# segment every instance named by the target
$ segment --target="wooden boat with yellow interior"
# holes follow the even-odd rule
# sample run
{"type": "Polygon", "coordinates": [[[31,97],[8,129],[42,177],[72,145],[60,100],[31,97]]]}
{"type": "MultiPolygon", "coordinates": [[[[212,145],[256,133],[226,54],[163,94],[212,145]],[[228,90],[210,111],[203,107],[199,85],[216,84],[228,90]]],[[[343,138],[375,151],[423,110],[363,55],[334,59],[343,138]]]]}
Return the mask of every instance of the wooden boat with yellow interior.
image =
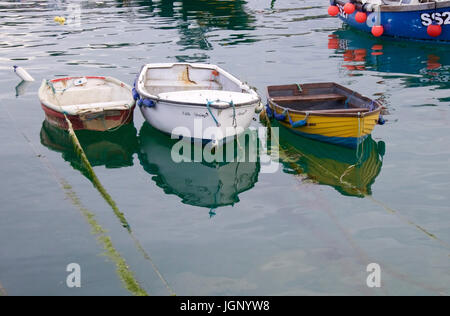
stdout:
{"type": "Polygon", "coordinates": [[[274,118],[293,132],[312,139],[354,148],[372,132],[376,124],[383,124],[384,120],[381,115],[382,108],[381,104],[354,91],[335,83],[313,83],[311,84],[297,84],[273,86],[268,86],[268,102],[266,108],[266,112],[269,118],[274,118]]]}

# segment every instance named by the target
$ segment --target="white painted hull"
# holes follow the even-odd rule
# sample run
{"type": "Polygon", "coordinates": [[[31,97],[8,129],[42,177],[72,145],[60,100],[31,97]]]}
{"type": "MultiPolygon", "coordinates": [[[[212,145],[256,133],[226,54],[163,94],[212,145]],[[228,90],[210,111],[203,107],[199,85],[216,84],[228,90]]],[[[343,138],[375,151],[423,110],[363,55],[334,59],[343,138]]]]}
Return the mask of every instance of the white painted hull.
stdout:
{"type": "Polygon", "coordinates": [[[218,145],[245,131],[249,126],[260,104],[260,99],[256,92],[247,85],[222,69],[214,65],[179,63],[172,64],[150,64],[143,66],[142,70],[135,83],[135,89],[133,93],[144,117],[155,128],[176,138],[182,137],[202,140],[206,142],[212,141],[212,145],[218,145]]]}
{"type": "Polygon", "coordinates": [[[227,138],[230,138],[241,133],[250,126],[255,112],[255,107],[258,106],[259,102],[245,106],[242,106],[236,109],[236,128],[233,127],[233,108],[219,109],[211,108],[212,112],[221,126],[217,127],[215,122],[209,113],[206,107],[176,104],[160,101],[153,108],[141,107],[141,111],[147,122],[157,129],[174,137],[185,137],[197,139],[202,139],[206,141],[220,142],[227,138]]]}

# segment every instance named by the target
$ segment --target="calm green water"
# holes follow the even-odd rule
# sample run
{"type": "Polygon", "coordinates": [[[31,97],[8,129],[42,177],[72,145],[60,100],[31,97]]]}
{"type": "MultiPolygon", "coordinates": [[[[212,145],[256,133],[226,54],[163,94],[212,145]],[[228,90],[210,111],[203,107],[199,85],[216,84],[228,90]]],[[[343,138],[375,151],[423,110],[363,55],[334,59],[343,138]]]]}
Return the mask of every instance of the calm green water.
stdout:
{"type": "Polygon", "coordinates": [[[152,295],[170,295],[169,291],[155,270],[154,266],[177,295],[265,295],[338,294],[377,295],[450,294],[450,58],[448,46],[379,40],[343,27],[339,20],[326,16],[327,1],[298,0],[260,1],[160,1],[20,1],[0,2],[0,132],[2,148],[0,155],[0,283],[9,295],[131,295],[122,283],[113,260],[102,254],[106,251],[83,214],[92,213],[145,291],[152,295]],[[124,228],[112,209],[92,183],[92,178],[75,154],[66,134],[47,125],[37,97],[40,80],[69,75],[109,75],[131,83],[143,63],[177,61],[216,63],[255,87],[263,94],[266,85],[299,82],[335,81],[383,102],[390,112],[386,126],[377,126],[372,136],[356,151],[345,149],[301,139],[281,130],[280,138],[283,160],[275,174],[264,173],[260,162],[213,165],[205,163],[175,165],[170,159],[171,141],[145,124],[140,112],[136,110],[134,124],[106,135],[84,132],[77,134],[98,177],[130,225],[131,233],[124,228]],[[70,290],[66,285],[66,265],[79,263],[82,270],[82,288],[70,290]],[[370,289],[366,285],[368,263],[379,263],[382,270],[382,288],[370,289]],[[10,68],[15,64],[25,67],[38,81],[16,90],[19,81],[10,68]],[[81,20],[75,19],[63,26],[52,21],[56,15],[67,16],[78,11],[68,4],[81,3],[81,20]]]}

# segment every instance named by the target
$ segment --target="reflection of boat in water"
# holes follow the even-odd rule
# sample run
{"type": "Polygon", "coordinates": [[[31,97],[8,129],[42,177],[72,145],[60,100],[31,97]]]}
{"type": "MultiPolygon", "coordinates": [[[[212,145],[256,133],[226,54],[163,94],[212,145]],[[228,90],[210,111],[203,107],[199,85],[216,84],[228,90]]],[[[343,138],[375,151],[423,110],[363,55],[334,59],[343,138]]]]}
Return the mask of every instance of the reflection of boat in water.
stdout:
{"type": "Polygon", "coordinates": [[[381,170],[385,149],[385,145],[383,141],[375,142],[370,135],[355,149],[348,148],[320,142],[299,136],[293,135],[286,130],[280,128],[280,144],[281,160],[286,172],[305,175],[320,184],[332,186],[343,195],[361,197],[371,194],[371,187],[375,181],[381,170]]]}
{"type": "MultiPolygon", "coordinates": [[[[184,0],[176,1],[172,0],[152,1],[135,1],[140,8],[139,10],[143,12],[149,12],[152,16],[172,19],[175,23],[172,26],[178,30],[180,37],[176,43],[186,49],[212,50],[213,46],[207,33],[211,30],[215,29],[238,30],[254,30],[256,19],[247,8],[247,1],[243,0],[226,1],[220,0],[184,0]]],[[[256,42],[255,38],[246,34],[241,34],[228,37],[221,41],[221,45],[235,45],[241,43],[247,43],[256,42]]],[[[183,62],[204,62],[209,60],[206,54],[188,54],[177,56],[178,61],[183,62]]],[[[169,27],[165,24],[160,27],[169,27]]]]}
{"type": "MultiPolygon", "coordinates": [[[[101,132],[82,130],[76,132],[78,138],[88,159],[92,166],[104,166],[107,168],[119,168],[133,165],[133,154],[137,152],[137,131],[133,124],[129,124],[123,126],[117,130],[112,132],[101,132]]],[[[54,151],[62,153],[63,159],[69,162],[73,168],[77,169],[90,178],[86,170],[74,148],[73,142],[71,140],[68,132],[60,129],[44,121],[41,131],[41,143],[48,148],[54,151]]]]}
{"type": "Polygon", "coordinates": [[[382,73],[405,74],[416,75],[406,77],[403,79],[407,87],[411,87],[427,85],[436,85],[443,88],[447,88],[450,81],[450,54],[448,54],[448,47],[441,45],[428,45],[424,43],[405,41],[397,41],[389,39],[377,39],[347,27],[345,27],[334,32],[329,37],[328,44],[328,48],[335,51],[336,54],[342,56],[344,62],[342,66],[351,71],[360,71],[364,70],[381,72],[382,73]]]}
{"type": "MultiPolygon", "coordinates": [[[[167,194],[174,194],[181,198],[183,203],[191,205],[213,209],[223,206],[232,205],[240,201],[238,195],[253,188],[258,179],[260,168],[260,162],[238,162],[240,161],[217,163],[208,163],[203,158],[201,162],[184,162],[176,163],[171,156],[172,148],[179,140],[173,140],[145,123],[139,134],[140,151],[139,158],[142,165],[149,174],[153,175],[152,180],[167,194]]],[[[196,144],[188,143],[194,154],[196,144]]],[[[187,158],[192,159],[190,154],[187,158]]]]}

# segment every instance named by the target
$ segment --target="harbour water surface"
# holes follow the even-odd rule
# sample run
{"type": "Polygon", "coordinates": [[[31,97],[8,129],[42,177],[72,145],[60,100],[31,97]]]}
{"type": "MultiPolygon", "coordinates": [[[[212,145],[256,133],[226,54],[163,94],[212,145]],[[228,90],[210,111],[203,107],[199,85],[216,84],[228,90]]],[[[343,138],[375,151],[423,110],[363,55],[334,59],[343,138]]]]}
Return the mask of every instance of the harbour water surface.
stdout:
{"type": "MultiPolygon", "coordinates": [[[[348,29],[337,19],[326,16],[328,1],[298,0],[200,1],[4,1],[0,3],[0,140],[0,295],[136,295],[131,284],[123,281],[124,273],[131,273],[144,291],[151,295],[319,295],[342,294],[369,295],[450,295],[450,58],[448,46],[380,39],[348,29]],[[146,124],[137,109],[133,124],[103,135],[89,132],[77,133],[97,176],[113,202],[107,200],[75,152],[67,134],[45,123],[37,92],[41,80],[71,75],[110,75],[131,84],[143,63],[180,61],[217,64],[253,86],[264,96],[267,85],[333,81],[381,101],[388,110],[386,126],[377,126],[372,135],[355,151],[294,137],[284,130],[280,130],[281,160],[277,173],[265,173],[260,162],[212,164],[206,162],[175,164],[169,155],[172,141],[146,124]],[[68,288],[66,266],[72,262],[81,265],[82,288],[68,288]],[[382,288],[368,288],[366,267],[372,262],[381,265],[382,288]],[[16,64],[25,68],[38,80],[21,86],[11,67],[16,64]],[[129,226],[128,230],[110,205],[115,203],[129,226]],[[68,18],[65,26],[54,22],[55,15],[68,18]],[[120,269],[120,262],[126,262],[129,270],[120,269]]],[[[262,126],[256,119],[252,126],[262,126]]]]}

